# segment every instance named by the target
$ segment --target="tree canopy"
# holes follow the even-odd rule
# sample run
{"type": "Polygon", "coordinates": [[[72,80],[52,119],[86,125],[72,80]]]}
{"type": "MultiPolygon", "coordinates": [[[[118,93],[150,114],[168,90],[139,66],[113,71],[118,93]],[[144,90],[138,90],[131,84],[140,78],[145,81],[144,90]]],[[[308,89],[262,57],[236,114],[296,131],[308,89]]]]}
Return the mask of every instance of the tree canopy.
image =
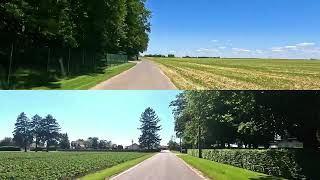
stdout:
{"type": "Polygon", "coordinates": [[[146,50],[149,42],[150,22],[151,12],[145,7],[145,0],[45,0],[41,0],[37,1],[31,0],[5,0],[0,2],[0,32],[5,33],[5,37],[9,42],[17,40],[20,47],[66,47],[73,48],[78,47],[92,49],[98,52],[104,52],[115,53],[124,52],[130,55],[136,55],[146,50]]]}
{"type": "Polygon", "coordinates": [[[284,139],[293,137],[303,142],[305,148],[315,148],[319,147],[319,139],[316,134],[320,132],[320,114],[319,110],[320,104],[320,93],[307,91],[296,92],[252,91],[186,91],[178,96],[171,104],[175,118],[175,128],[178,137],[182,138],[185,145],[189,147],[195,147],[200,142],[204,148],[212,148],[214,147],[225,148],[225,145],[237,144],[242,147],[255,148],[259,146],[269,147],[271,142],[275,142],[277,135],[284,139]],[[194,130],[199,128],[199,132],[194,130]]]}

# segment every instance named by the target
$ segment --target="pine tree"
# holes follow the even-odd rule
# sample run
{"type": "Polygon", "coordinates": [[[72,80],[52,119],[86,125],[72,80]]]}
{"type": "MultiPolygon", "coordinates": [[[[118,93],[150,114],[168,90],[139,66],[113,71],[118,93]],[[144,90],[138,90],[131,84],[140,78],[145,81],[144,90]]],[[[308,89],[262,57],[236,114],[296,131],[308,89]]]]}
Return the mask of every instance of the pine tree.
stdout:
{"type": "Polygon", "coordinates": [[[13,131],[14,141],[21,147],[23,147],[25,152],[27,152],[27,148],[32,142],[33,138],[32,134],[31,125],[30,121],[24,112],[22,112],[18,117],[16,122],[14,132],[13,131]]]}
{"type": "Polygon", "coordinates": [[[37,153],[38,147],[38,146],[42,138],[43,132],[43,130],[41,126],[42,117],[38,116],[40,115],[36,115],[32,117],[31,124],[30,124],[31,126],[32,134],[35,139],[35,146],[36,144],[35,150],[37,153]]]}
{"type": "Polygon", "coordinates": [[[140,121],[142,123],[140,128],[139,129],[142,133],[139,139],[140,146],[149,150],[157,148],[160,144],[161,139],[158,133],[161,129],[161,126],[157,124],[161,121],[160,120],[153,109],[149,107],[143,112],[141,116],[140,121]]]}
{"type": "Polygon", "coordinates": [[[60,143],[60,148],[63,149],[70,149],[70,142],[68,136],[68,134],[66,133],[64,134],[60,134],[60,141],[59,145],[60,143]]]}
{"type": "Polygon", "coordinates": [[[46,145],[47,151],[49,150],[50,142],[52,142],[56,140],[59,136],[60,127],[56,119],[51,115],[47,115],[44,119],[43,118],[41,124],[43,131],[43,140],[46,145]]]}

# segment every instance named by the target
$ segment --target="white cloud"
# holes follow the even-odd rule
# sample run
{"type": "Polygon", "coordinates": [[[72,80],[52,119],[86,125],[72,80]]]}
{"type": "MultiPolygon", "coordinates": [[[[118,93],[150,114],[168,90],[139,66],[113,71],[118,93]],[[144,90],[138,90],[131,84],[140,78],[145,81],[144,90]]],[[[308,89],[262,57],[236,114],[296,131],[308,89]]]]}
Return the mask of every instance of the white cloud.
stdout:
{"type": "Polygon", "coordinates": [[[176,51],[174,50],[170,50],[169,53],[176,53],[176,51]]]}
{"type": "Polygon", "coordinates": [[[297,44],[295,45],[301,47],[306,47],[315,46],[316,44],[317,43],[309,42],[306,42],[297,44]]]}
{"type": "Polygon", "coordinates": [[[259,54],[263,54],[265,52],[262,50],[256,50],[255,52],[259,54]]]}
{"type": "Polygon", "coordinates": [[[283,48],[290,50],[297,50],[298,47],[296,46],[286,46],[283,48]]]}
{"type": "Polygon", "coordinates": [[[215,49],[201,48],[195,51],[200,52],[207,52],[205,53],[214,52],[219,52],[219,50],[215,49]]]}
{"type": "Polygon", "coordinates": [[[221,49],[226,49],[226,47],[224,46],[221,46],[217,48],[221,49]]]}
{"type": "Polygon", "coordinates": [[[284,52],[285,50],[285,48],[281,47],[275,47],[271,48],[271,51],[274,52],[284,52]]]}
{"type": "Polygon", "coordinates": [[[215,42],[214,43],[218,42],[218,40],[211,40],[211,42],[215,42]]]}
{"type": "Polygon", "coordinates": [[[251,50],[239,48],[232,48],[233,51],[239,53],[246,53],[251,52],[251,50]]]}

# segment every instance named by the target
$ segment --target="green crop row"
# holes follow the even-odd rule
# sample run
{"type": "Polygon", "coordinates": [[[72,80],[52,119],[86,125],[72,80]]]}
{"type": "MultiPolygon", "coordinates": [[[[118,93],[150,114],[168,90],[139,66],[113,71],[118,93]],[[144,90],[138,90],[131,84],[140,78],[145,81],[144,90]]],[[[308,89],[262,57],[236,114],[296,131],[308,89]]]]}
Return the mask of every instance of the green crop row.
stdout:
{"type": "Polygon", "coordinates": [[[108,168],[146,155],[145,153],[123,152],[124,153],[116,152],[106,152],[102,153],[86,152],[59,152],[47,153],[43,152],[35,153],[24,153],[2,152],[0,155],[0,179],[26,179],[30,180],[49,179],[73,179],[99,170],[108,168]]]}
{"type": "MultiPolygon", "coordinates": [[[[282,177],[290,179],[320,179],[320,175],[316,166],[314,163],[320,161],[320,153],[312,151],[296,150],[245,150],[231,149],[229,150],[203,150],[202,155],[203,158],[217,162],[227,164],[257,172],[268,174],[274,176],[282,177]]],[[[198,155],[198,150],[188,150],[188,154],[197,157],[198,155]]]]}

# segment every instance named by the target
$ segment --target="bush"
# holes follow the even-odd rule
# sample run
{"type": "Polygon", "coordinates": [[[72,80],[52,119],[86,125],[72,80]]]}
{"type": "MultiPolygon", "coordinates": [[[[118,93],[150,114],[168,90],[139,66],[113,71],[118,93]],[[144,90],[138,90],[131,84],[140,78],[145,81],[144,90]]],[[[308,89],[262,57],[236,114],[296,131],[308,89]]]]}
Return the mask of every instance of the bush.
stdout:
{"type": "Polygon", "coordinates": [[[18,147],[10,146],[1,146],[0,149],[0,151],[20,151],[22,150],[18,147]]]}
{"type": "MultiPolygon", "coordinates": [[[[320,156],[319,152],[311,151],[300,150],[296,149],[286,150],[239,150],[203,150],[202,154],[203,158],[217,162],[227,164],[238,167],[274,176],[282,177],[290,179],[320,179],[320,176],[314,162],[320,162],[320,156]]],[[[198,155],[198,150],[188,150],[188,154],[197,157],[198,155]]]]}

